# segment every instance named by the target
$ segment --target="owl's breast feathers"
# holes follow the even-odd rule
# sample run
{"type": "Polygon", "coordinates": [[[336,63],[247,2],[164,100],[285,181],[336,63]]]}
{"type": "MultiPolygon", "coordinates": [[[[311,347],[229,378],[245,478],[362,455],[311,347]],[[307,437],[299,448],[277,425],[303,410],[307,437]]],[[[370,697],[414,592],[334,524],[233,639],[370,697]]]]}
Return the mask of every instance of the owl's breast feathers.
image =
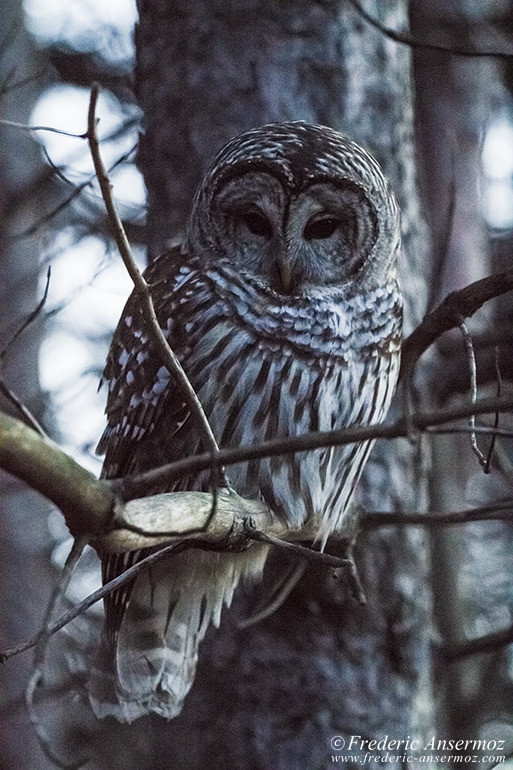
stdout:
{"type": "MultiPolygon", "coordinates": [[[[385,417],[397,380],[401,334],[401,296],[395,282],[350,297],[340,286],[311,290],[306,297],[283,298],[225,266],[203,271],[196,260],[185,258],[177,249],[156,260],[146,271],[160,323],[200,399],[221,447],[246,445],[272,438],[378,422],[385,417]]],[[[202,450],[183,398],[150,343],[135,295],[129,299],[113,341],[103,379],[109,383],[108,426],[98,448],[107,450],[104,475],[111,477],[144,470],[202,450]]],[[[277,457],[230,467],[229,479],[240,494],[263,497],[272,510],[295,527],[315,515],[323,535],[343,526],[343,515],[370,447],[369,443],[316,451],[294,457],[277,457]]],[[[171,489],[209,488],[206,474],[177,481],[171,489]]]]}
{"type": "MultiPolygon", "coordinates": [[[[159,321],[201,401],[221,447],[252,445],[268,439],[380,422],[386,415],[397,381],[401,332],[401,296],[394,282],[361,295],[347,296],[335,287],[278,304],[276,295],[226,269],[205,271],[175,250],[155,261],[146,271],[159,321]]],[[[218,626],[222,605],[229,605],[240,576],[260,577],[268,549],[259,545],[239,555],[188,552],[161,561],[147,573],[105,598],[106,628],[89,685],[91,705],[99,718],[109,715],[128,722],[152,710],[168,718],[176,716],[193,681],[199,645],[210,622],[218,626]]],[[[178,388],[160,360],[145,326],[136,293],[129,298],[111,345],[103,378],[108,384],[107,427],[98,448],[107,451],[102,475],[109,478],[146,470],[202,451],[197,431],[178,388]]],[[[301,527],[307,520],[315,524],[322,545],[334,530],[351,535],[353,517],[347,508],[373,442],[367,442],[236,464],[228,469],[230,483],[243,497],[260,498],[291,527],[301,527]]],[[[138,551],[112,555],[102,562],[105,583],[148,553],[138,551]]],[[[210,489],[210,475],[188,476],[149,490],[147,494],[182,489],[210,489]]]]}

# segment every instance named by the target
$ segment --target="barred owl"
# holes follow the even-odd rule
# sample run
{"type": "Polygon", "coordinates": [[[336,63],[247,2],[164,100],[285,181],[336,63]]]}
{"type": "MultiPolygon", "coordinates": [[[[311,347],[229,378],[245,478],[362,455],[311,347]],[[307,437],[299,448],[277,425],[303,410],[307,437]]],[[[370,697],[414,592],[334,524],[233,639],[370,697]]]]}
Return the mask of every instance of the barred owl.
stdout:
{"type": "MultiPolygon", "coordinates": [[[[396,260],[400,247],[399,213],[391,188],[375,160],[361,147],[331,129],[299,122],[266,125],[233,139],[217,156],[196,193],[183,245],[164,254],[145,270],[161,326],[202,403],[220,447],[251,445],[267,439],[381,422],[387,413],[397,379],[401,333],[401,296],[396,279],[396,260]]],[[[170,718],[178,714],[193,681],[199,645],[210,623],[219,624],[222,605],[229,605],[240,577],[260,577],[268,548],[257,544],[244,553],[230,554],[191,550],[164,559],[106,601],[106,631],[89,688],[95,714],[129,721],[151,711],[170,718]]],[[[108,383],[107,426],[98,449],[106,452],[103,476],[109,478],[137,473],[204,450],[181,393],[147,335],[137,295],[131,294],[111,344],[103,379],[108,383]]],[[[349,527],[349,503],[372,444],[367,442],[248,462],[228,468],[229,481],[241,496],[263,499],[274,515],[295,527],[314,521],[322,544],[333,531],[345,533],[349,527]]],[[[103,564],[104,581],[110,579],[142,556],[142,551],[108,557],[103,564]]],[[[209,488],[209,476],[189,475],[151,492],[209,488]]]]}

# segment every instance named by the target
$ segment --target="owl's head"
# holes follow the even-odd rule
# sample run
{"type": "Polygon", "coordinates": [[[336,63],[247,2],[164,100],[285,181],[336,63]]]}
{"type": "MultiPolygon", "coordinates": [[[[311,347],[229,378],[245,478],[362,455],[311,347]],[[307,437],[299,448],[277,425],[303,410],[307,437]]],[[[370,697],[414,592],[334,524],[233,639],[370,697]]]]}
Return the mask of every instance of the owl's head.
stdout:
{"type": "Polygon", "coordinates": [[[300,295],[312,288],[347,285],[361,290],[377,286],[395,276],[395,263],[400,244],[399,211],[392,191],[378,164],[365,150],[332,129],[299,122],[266,125],[233,138],[221,151],[206,174],[197,192],[188,225],[185,248],[212,267],[223,262],[282,296],[300,295]]]}

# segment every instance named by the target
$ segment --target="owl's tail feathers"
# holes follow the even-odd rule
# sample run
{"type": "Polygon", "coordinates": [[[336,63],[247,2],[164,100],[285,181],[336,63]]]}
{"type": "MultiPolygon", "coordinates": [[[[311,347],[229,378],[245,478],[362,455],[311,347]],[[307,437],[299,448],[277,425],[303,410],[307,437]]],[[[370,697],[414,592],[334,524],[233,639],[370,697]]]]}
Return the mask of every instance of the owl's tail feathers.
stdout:
{"type": "Polygon", "coordinates": [[[242,577],[259,578],[267,556],[268,547],[257,545],[247,551],[239,553],[220,553],[192,550],[164,558],[138,577],[114,644],[110,642],[104,630],[89,682],[89,698],[95,715],[100,719],[110,715],[123,722],[130,722],[152,711],[169,719],[178,715],[194,680],[199,646],[211,621],[218,627],[223,605],[230,606],[236,586],[242,577]]]}

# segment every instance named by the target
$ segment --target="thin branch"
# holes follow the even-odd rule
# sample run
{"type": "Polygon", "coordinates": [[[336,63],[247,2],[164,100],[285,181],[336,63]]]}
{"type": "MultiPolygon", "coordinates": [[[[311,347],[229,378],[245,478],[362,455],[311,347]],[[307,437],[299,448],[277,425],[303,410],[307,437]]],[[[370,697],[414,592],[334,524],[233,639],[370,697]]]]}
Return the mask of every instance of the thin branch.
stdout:
{"type": "MultiPolygon", "coordinates": [[[[112,480],[109,482],[125,500],[141,496],[148,489],[159,483],[177,478],[183,474],[197,472],[211,468],[214,462],[225,466],[262,458],[295,453],[333,446],[340,446],[378,438],[389,440],[409,435],[406,419],[402,418],[393,423],[349,428],[333,431],[312,433],[290,438],[269,440],[255,446],[230,449],[221,449],[216,457],[206,453],[189,457],[143,473],[112,480]]],[[[475,405],[466,404],[438,410],[431,413],[419,413],[412,416],[412,424],[420,430],[470,416],[471,413],[480,414],[513,409],[513,396],[507,396],[500,399],[484,399],[477,401],[475,405]]]]}
{"type": "Polygon", "coordinates": [[[344,558],[335,556],[295,543],[291,543],[263,532],[256,530],[253,526],[248,526],[248,537],[259,542],[266,543],[299,557],[309,562],[323,565],[334,568],[334,575],[344,574],[347,578],[351,592],[351,596],[362,606],[366,605],[366,599],[362,584],[358,574],[357,568],[351,554],[344,558]]]}
{"type": "Polygon", "coordinates": [[[146,570],[166,555],[192,548],[215,550],[245,548],[248,540],[265,543],[287,551],[308,561],[341,570],[348,570],[351,576],[356,575],[356,568],[353,560],[334,556],[303,546],[287,542],[258,530],[250,522],[244,521],[241,527],[229,534],[222,545],[202,540],[181,540],[164,547],[141,560],[121,574],[91,594],[52,624],[48,624],[32,637],[16,646],[0,652],[0,662],[4,663],[9,659],[27,650],[46,642],[53,635],[95,603],[137,576],[141,571],[146,570]]]}
{"type": "Polygon", "coordinates": [[[424,513],[402,512],[362,512],[359,525],[362,530],[373,529],[385,526],[418,526],[431,528],[441,526],[464,524],[479,521],[488,521],[492,520],[513,521],[513,499],[463,511],[447,512],[428,512],[424,513]]]}
{"type": "MultiPolygon", "coordinates": [[[[477,399],[477,373],[475,355],[471,336],[462,317],[459,323],[459,327],[464,340],[465,348],[469,367],[470,381],[471,404],[475,404],[477,399]]],[[[481,466],[486,470],[486,458],[479,448],[476,435],[476,421],[475,414],[471,414],[469,418],[470,432],[470,439],[471,449],[477,457],[481,466]]]]}
{"type": "MultiPolygon", "coordinates": [[[[84,190],[92,184],[96,178],[95,173],[83,182],[75,186],[73,191],[60,203],[30,226],[23,231],[15,233],[12,238],[18,240],[32,235],[46,223],[50,221],[73,202],[84,190]]],[[[117,159],[109,168],[109,174],[118,166],[129,158],[136,148],[135,144],[133,147],[117,159]]]]}
{"type": "MultiPolygon", "coordinates": [[[[141,572],[168,554],[189,548],[212,548],[212,545],[199,540],[190,540],[173,543],[148,556],[90,595],[48,627],[19,645],[0,652],[0,662],[4,663],[8,659],[36,646],[42,640],[54,634],[95,603],[137,576],[141,572]]],[[[355,566],[351,559],[344,559],[290,544],[268,535],[246,527],[244,531],[246,537],[292,551],[303,558],[337,568],[351,569],[355,566]]],[[[444,651],[444,655],[450,659],[490,649],[491,642],[503,644],[513,640],[513,628],[498,634],[494,634],[458,646],[457,652],[444,651]]],[[[462,514],[442,514],[446,516],[459,516],[462,514]]],[[[383,518],[388,514],[376,514],[383,518]]],[[[409,515],[402,514],[405,520],[409,515]]],[[[466,515],[472,512],[462,512],[466,515]]],[[[389,521],[388,523],[400,523],[389,521]]]]}
{"type": "Polygon", "coordinates": [[[25,702],[29,717],[29,721],[34,729],[39,744],[42,750],[49,760],[59,768],[63,768],[63,770],[78,770],[91,760],[87,758],[74,762],[66,762],[55,754],[51,746],[51,743],[41,722],[35,711],[34,704],[34,699],[37,688],[42,682],[43,676],[40,668],[37,668],[30,677],[25,693],[25,702]]]}
{"type": "MultiPolygon", "coordinates": [[[[51,275],[51,266],[49,266],[47,272],[46,284],[42,298],[36,307],[27,317],[13,334],[0,352],[0,364],[4,359],[9,349],[23,333],[36,319],[40,314],[45,304],[47,299],[51,275]]],[[[30,427],[42,436],[46,436],[45,431],[38,421],[28,408],[1,377],[0,379],[0,390],[3,394],[15,407],[30,427]]]]}
{"type": "MultiPolygon", "coordinates": [[[[96,106],[99,93],[99,84],[93,84],[89,103],[87,137],[97,177],[117,245],[121,256],[141,301],[142,310],[148,331],[166,368],[175,379],[182,393],[193,418],[196,422],[200,436],[206,448],[213,457],[219,452],[217,443],[202,407],[181,365],[171,348],[160,326],[154,307],[149,287],[136,265],[120,218],[114,204],[110,181],[101,157],[97,131],[96,106]]],[[[220,465],[215,463],[221,478],[224,474],[220,465]]],[[[223,479],[224,484],[227,485],[227,480],[223,479]]]]}
{"type": "MultiPolygon", "coordinates": [[[[485,459],[484,472],[488,474],[490,473],[491,464],[496,445],[497,435],[499,428],[500,413],[496,410],[495,415],[493,428],[494,430],[487,455],[485,459]]],[[[497,382],[496,398],[500,398],[502,394],[502,380],[499,359],[499,348],[497,345],[494,350],[494,360],[497,382]]]]}
{"type": "Polygon", "coordinates": [[[36,634],[18,645],[0,652],[0,663],[5,663],[8,659],[36,646],[44,639],[56,633],[91,606],[134,578],[142,571],[169,553],[178,550],[178,544],[174,543],[146,557],[114,579],[91,594],[49,626],[46,630],[41,630],[36,634]]]}
{"type": "MultiPolygon", "coordinates": [[[[242,548],[247,547],[248,531],[243,521],[240,527],[234,529],[225,536],[223,544],[209,542],[197,539],[181,540],[164,547],[158,551],[145,557],[124,572],[95,591],[53,623],[30,638],[16,646],[0,652],[0,663],[5,663],[6,660],[38,645],[44,640],[53,635],[91,606],[137,576],[141,571],[146,570],[156,562],[168,554],[195,548],[210,550],[218,550],[242,548]]],[[[318,554],[326,559],[326,554],[318,554]]],[[[336,559],[339,567],[341,561],[336,559]]]]}
{"type": "Polygon", "coordinates": [[[87,139],[87,133],[79,134],[47,126],[31,126],[7,120],[0,119],[0,125],[16,128],[16,129],[28,132],[43,131],[50,132],[62,135],[79,139],[87,139]]]}
{"type": "Polygon", "coordinates": [[[506,629],[460,643],[456,643],[444,645],[439,649],[439,653],[445,661],[452,662],[461,660],[472,655],[483,653],[493,652],[513,643],[513,625],[506,629]]]}
{"type": "MultiPolygon", "coordinates": [[[[42,146],[42,150],[46,162],[53,172],[53,175],[70,187],[75,188],[75,184],[69,179],[65,175],[60,167],[55,164],[45,146],[42,146]]],[[[97,178],[94,175],[91,179],[97,178]]]]}
{"type": "Polygon", "coordinates": [[[486,51],[464,48],[457,46],[450,46],[442,44],[422,41],[415,38],[411,35],[407,33],[401,33],[386,27],[365,11],[358,0],[349,0],[360,15],[365,20],[384,35],[395,42],[406,45],[412,48],[432,50],[446,53],[457,56],[468,57],[488,57],[503,59],[507,60],[513,57],[513,53],[497,51],[486,51]]]}
{"type": "Polygon", "coordinates": [[[51,626],[54,614],[59,603],[65,594],[72,576],[74,570],[82,554],[87,543],[87,539],[82,535],[74,539],[72,547],[59,576],[59,580],[53,591],[47,606],[41,630],[43,635],[40,641],[36,646],[35,655],[35,662],[37,667],[41,666],[44,660],[48,637],[49,639],[48,630],[51,626]]]}
{"type": "Polygon", "coordinates": [[[275,546],[280,549],[313,563],[319,564],[336,569],[344,568],[352,564],[352,560],[331,555],[302,546],[296,543],[289,542],[252,528],[248,528],[248,535],[249,539],[275,546]]]}
{"type": "MultiPolygon", "coordinates": [[[[425,428],[425,432],[428,434],[444,434],[442,435],[455,434],[472,433],[477,434],[488,435],[492,437],[492,439],[498,437],[509,438],[513,438],[513,430],[504,429],[499,427],[479,425],[475,425],[474,427],[466,426],[458,426],[440,427],[434,426],[425,428]]],[[[495,415],[499,414],[496,410],[495,415]]]]}
{"type": "Polygon", "coordinates": [[[47,300],[51,276],[51,266],[48,267],[45,287],[42,298],[34,310],[30,313],[17,330],[16,330],[0,352],[0,362],[4,359],[8,350],[24,332],[36,319],[41,312],[47,300]]]}
{"type": "Polygon", "coordinates": [[[335,576],[338,577],[338,572],[346,575],[351,592],[352,597],[362,606],[366,605],[366,598],[358,573],[355,562],[351,555],[345,558],[338,557],[297,544],[288,542],[257,530],[249,527],[248,536],[253,539],[263,543],[267,543],[287,552],[295,555],[310,562],[333,567],[335,576]]]}
{"type": "MultiPolygon", "coordinates": [[[[24,186],[22,191],[12,192],[5,201],[4,208],[7,214],[11,213],[17,209],[20,205],[26,206],[32,198],[40,196],[42,187],[43,189],[52,178],[54,173],[53,168],[45,167],[40,173],[35,176],[30,185],[24,186]]],[[[124,134],[139,122],[135,119],[127,119],[118,124],[112,131],[102,138],[102,143],[116,141],[124,134]]],[[[78,158],[82,158],[84,150],[83,145],[76,145],[77,149],[73,152],[68,154],[65,162],[68,167],[71,164],[78,158]]],[[[97,178],[94,174],[91,180],[97,178]]],[[[130,155],[131,151],[123,155],[130,155]]],[[[20,237],[19,234],[15,237],[20,237]]]]}
{"type": "Polygon", "coordinates": [[[439,337],[446,331],[459,326],[461,319],[471,316],[487,301],[513,289],[513,271],[509,271],[492,275],[473,283],[458,291],[451,292],[433,311],[427,314],[421,323],[410,335],[402,345],[400,377],[404,377],[413,367],[415,363],[425,350],[439,337]]]}
{"type": "Polygon", "coordinates": [[[25,693],[25,700],[30,722],[35,732],[40,745],[47,757],[56,765],[67,770],[77,770],[90,760],[86,758],[78,762],[68,763],[55,755],[52,749],[49,737],[35,710],[34,699],[38,687],[43,681],[43,664],[48,642],[51,637],[50,629],[54,613],[59,602],[66,592],[73,572],[86,544],[86,538],[82,536],[75,540],[59,577],[59,581],[51,595],[45,614],[39,638],[35,646],[35,668],[29,680],[25,693]]]}

